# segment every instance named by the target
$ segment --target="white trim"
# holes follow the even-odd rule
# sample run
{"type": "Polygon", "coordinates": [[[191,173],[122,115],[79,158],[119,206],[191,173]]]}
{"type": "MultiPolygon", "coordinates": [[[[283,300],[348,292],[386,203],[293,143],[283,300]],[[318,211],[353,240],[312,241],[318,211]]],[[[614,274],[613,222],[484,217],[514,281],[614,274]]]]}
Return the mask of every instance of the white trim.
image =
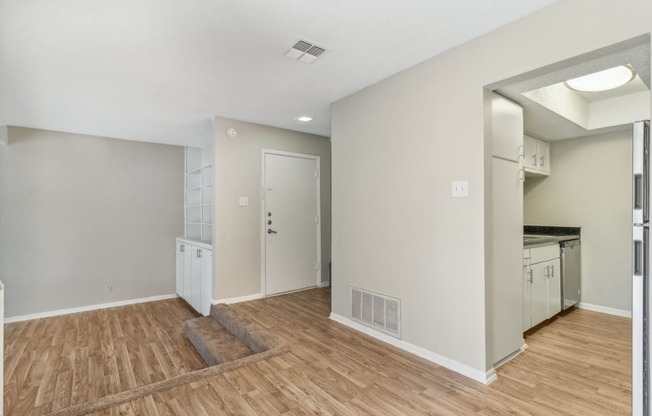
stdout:
{"type": "Polygon", "coordinates": [[[577,307],[581,309],[602,313],[610,315],[628,318],[632,318],[632,313],[630,311],[608,307],[580,302],[577,307]]]}
{"type": "Polygon", "coordinates": [[[267,296],[266,283],[266,266],[265,262],[266,256],[266,237],[265,233],[266,227],[266,219],[265,180],[265,155],[269,154],[307,159],[315,161],[318,174],[316,178],[316,197],[317,215],[320,220],[316,223],[317,255],[317,260],[319,267],[316,271],[316,286],[322,287],[321,274],[323,267],[321,253],[321,228],[322,224],[321,207],[321,157],[317,155],[311,155],[271,149],[261,149],[261,229],[260,227],[261,249],[260,267],[261,273],[261,289],[262,297],[267,296]]]}
{"type": "Polygon", "coordinates": [[[494,369],[497,369],[519,355],[529,347],[526,343],[522,343],[524,344],[516,351],[501,360],[494,364],[494,369]]]}
{"type": "Polygon", "coordinates": [[[262,293],[258,293],[256,294],[237,297],[221,299],[217,300],[213,299],[212,302],[213,305],[220,304],[231,304],[245,302],[259,299],[263,298],[263,294],[262,293]]]}
{"type": "Polygon", "coordinates": [[[329,318],[334,321],[342,324],[400,349],[408,352],[463,375],[484,384],[489,384],[494,381],[497,377],[494,369],[492,368],[485,373],[451,359],[402,340],[396,338],[377,331],[357,323],[348,318],[338,314],[331,313],[329,318]]]}
{"type": "Polygon", "coordinates": [[[178,294],[170,294],[168,295],[161,295],[143,298],[134,299],[119,301],[108,303],[91,305],[58,310],[11,317],[3,319],[5,324],[10,323],[57,316],[76,313],[123,306],[162,300],[177,298],[178,294]]]}
{"type": "Polygon", "coordinates": [[[193,245],[204,249],[212,251],[213,249],[213,245],[203,241],[199,241],[191,239],[184,237],[177,237],[177,241],[181,242],[181,243],[189,245],[193,245]]]}

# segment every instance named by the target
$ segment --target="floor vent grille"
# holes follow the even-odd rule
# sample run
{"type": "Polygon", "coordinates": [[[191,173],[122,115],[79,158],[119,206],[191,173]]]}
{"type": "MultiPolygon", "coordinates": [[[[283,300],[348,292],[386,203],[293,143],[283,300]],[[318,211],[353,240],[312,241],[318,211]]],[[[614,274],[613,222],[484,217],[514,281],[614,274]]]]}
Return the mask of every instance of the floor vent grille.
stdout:
{"type": "Polygon", "coordinates": [[[396,337],[400,339],[400,299],[395,298],[379,294],[355,287],[351,287],[351,315],[352,319],[364,325],[396,337]]]}

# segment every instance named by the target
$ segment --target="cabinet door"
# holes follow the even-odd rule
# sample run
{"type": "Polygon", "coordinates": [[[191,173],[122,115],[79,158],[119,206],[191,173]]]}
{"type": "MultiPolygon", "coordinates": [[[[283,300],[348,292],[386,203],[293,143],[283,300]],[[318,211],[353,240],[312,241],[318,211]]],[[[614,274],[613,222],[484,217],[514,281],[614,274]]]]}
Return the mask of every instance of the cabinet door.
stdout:
{"type": "Polygon", "coordinates": [[[184,258],[186,247],[186,245],[180,242],[176,242],[176,293],[183,298],[184,294],[184,258]]]}
{"type": "Polygon", "coordinates": [[[523,344],[522,331],[523,324],[521,316],[523,298],[521,285],[522,277],[522,264],[520,258],[523,252],[523,183],[520,179],[520,167],[519,163],[497,158],[492,158],[493,172],[493,237],[493,283],[491,289],[491,296],[493,303],[492,319],[493,323],[493,363],[498,362],[521,348],[523,344]]]}
{"type": "Polygon", "coordinates": [[[523,267],[523,331],[524,332],[532,327],[531,318],[531,276],[532,268],[525,266],[527,267],[523,267]]]}
{"type": "Polygon", "coordinates": [[[212,251],[208,250],[203,250],[200,260],[201,265],[200,300],[200,305],[199,312],[205,316],[209,316],[212,300],[212,251]]]}
{"type": "Polygon", "coordinates": [[[492,100],[492,139],[493,150],[492,155],[516,162],[519,162],[519,154],[520,148],[523,144],[523,112],[522,107],[494,93],[492,100]]]}
{"type": "Polygon", "coordinates": [[[538,170],[537,145],[538,140],[524,134],[524,157],[523,164],[524,168],[529,170],[534,171],[538,170]]]}
{"type": "Polygon", "coordinates": [[[550,147],[549,143],[541,141],[537,141],[537,149],[538,169],[541,173],[548,174],[550,173],[550,147]]]}
{"type": "Polygon", "coordinates": [[[561,290],[560,267],[560,259],[554,259],[546,263],[548,270],[547,276],[548,288],[548,319],[561,311],[561,290]]]}
{"type": "Polygon", "coordinates": [[[531,266],[532,270],[531,299],[531,325],[535,326],[544,321],[548,318],[548,294],[547,273],[548,271],[547,262],[542,263],[538,263],[531,266]]]}
{"type": "Polygon", "coordinates": [[[201,264],[202,249],[192,245],[192,254],[191,281],[191,289],[189,301],[190,305],[196,310],[199,311],[201,307],[201,270],[202,262],[201,264]]]}
{"type": "Polygon", "coordinates": [[[186,302],[190,303],[191,294],[192,290],[192,266],[193,250],[193,246],[185,244],[183,255],[183,292],[182,296],[186,301],[186,302]]]}

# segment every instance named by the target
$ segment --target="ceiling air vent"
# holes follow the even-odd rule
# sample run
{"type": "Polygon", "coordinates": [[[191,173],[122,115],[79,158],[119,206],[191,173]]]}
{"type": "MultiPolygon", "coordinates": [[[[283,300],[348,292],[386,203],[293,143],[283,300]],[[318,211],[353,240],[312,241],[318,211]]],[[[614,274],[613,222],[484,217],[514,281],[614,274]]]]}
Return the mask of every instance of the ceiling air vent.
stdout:
{"type": "Polygon", "coordinates": [[[305,63],[311,63],[324,53],[327,51],[323,48],[315,45],[303,40],[297,40],[284,56],[305,63]]]}

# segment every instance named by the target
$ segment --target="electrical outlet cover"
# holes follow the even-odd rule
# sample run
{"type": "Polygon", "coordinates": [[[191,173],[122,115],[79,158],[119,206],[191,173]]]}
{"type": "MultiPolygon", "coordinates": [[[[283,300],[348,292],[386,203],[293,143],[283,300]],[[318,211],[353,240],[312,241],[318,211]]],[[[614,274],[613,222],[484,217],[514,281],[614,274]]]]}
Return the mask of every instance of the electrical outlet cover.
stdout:
{"type": "Polygon", "coordinates": [[[461,181],[453,181],[452,184],[452,196],[456,198],[464,197],[468,197],[468,182],[467,180],[463,180],[461,181]]]}

